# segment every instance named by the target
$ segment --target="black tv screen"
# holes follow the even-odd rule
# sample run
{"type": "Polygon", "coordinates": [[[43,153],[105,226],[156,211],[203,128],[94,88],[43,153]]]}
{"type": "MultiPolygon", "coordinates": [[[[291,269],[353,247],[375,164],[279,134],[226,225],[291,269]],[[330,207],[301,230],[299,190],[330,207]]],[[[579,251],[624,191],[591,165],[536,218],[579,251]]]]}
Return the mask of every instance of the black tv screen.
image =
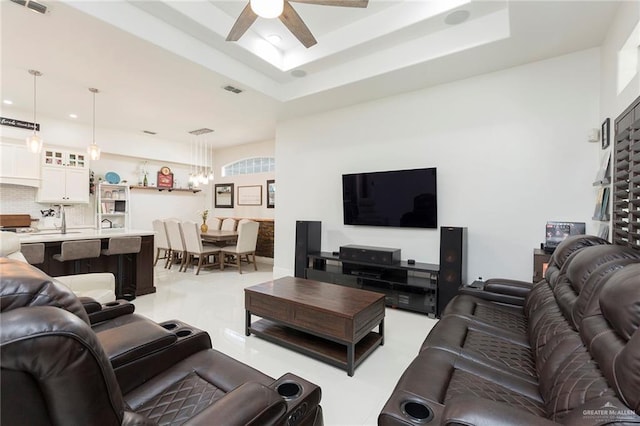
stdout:
{"type": "Polygon", "coordinates": [[[346,174],[342,176],[343,184],[343,204],[344,224],[355,225],[425,228],[437,228],[437,191],[436,168],[417,169],[366,173],[346,174]]]}

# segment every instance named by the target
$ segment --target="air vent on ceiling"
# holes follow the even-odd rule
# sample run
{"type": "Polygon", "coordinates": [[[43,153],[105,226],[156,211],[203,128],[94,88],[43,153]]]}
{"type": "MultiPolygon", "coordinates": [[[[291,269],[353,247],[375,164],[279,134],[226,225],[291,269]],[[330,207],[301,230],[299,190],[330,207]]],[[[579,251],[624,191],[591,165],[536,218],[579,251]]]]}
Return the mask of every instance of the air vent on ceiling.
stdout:
{"type": "Polygon", "coordinates": [[[155,132],[147,130],[142,130],[143,133],[150,135],[155,135],[158,133],[156,132],[155,132]]]}
{"type": "Polygon", "coordinates": [[[229,85],[226,86],[222,88],[225,89],[223,90],[229,91],[236,94],[242,93],[242,90],[233,86],[229,85]]]}
{"type": "Polygon", "coordinates": [[[198,129],[188,132],[191,134],[196,135],[200,135],[210,133],[214,131],[214,130],[207,128],[200,128],[202,129],[198,129]]]}
{"type": "Polygon", "coordinates": [[[41,3],[31,0],[10,0],[13,2],[22,6],[24,6],[31,10],[32,10],[41,14],[46,14],[48,10],[48,7],[41,3]]]}

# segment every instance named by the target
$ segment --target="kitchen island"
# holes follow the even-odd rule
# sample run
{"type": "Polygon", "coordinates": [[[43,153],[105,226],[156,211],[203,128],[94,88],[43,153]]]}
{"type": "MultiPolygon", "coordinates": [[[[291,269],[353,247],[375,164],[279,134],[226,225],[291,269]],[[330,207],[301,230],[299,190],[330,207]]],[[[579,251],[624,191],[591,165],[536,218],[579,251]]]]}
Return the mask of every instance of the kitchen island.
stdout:
{"type": "MultiPolygon", "coordinates": [[[[154,231],[123,229],[86,229],[70,228],[64,235],[58,230],[44,230],[26,233],[18,233],[22,245],[33,243],[45,243],[44,263],[33,265],[53,277],[74,274],[74,262],[59,262],[53,259],[53,255],[60,253],[62,242],[77,240],[100,239],[102,248],[107,249],[110,237],[127,236],[142,236],[142,241],[140,253],[129,255],[124,255],[123,267],[124,283],[123,293],[135,294],[137,296],[148,294],[155,292],[153,268],[154,250],[154,231]]],[[[80,261],[80,273],[107,272],[117,274],[118,268],[118,256],[106,256],[102,255],[98,258],[88,259],[80,261]]]]}

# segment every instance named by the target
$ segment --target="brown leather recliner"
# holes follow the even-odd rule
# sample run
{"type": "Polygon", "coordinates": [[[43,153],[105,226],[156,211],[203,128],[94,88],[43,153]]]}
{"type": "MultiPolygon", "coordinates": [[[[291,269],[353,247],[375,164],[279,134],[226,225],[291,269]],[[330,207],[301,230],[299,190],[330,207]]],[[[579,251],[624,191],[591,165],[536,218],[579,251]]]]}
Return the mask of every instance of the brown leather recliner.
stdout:
{"type": "MultiPolygon", "coordinates": [[[[115,361],[120,368],[134,367],[127,370],[134,377],[127,382],[123,391],[112,364],[89,322],[85,309],[72,292],[35,268],[21,262],[0,258],[0,396],[0,423],[4,425],[133,425],[182,424],[223,425],[321,425],[320,388],[290,373],[276,380],[211,348],[209,337],[203,332],[186,326],[178,321],[155,325],[164,331],[176,330],[176,338],[172,344],[137,350],[134,355],[123,352],[115,361]]],[[[117,340],[121,331],[126,342],[126,330],[115,327],[111,338],[117,340]]],[[[142,323],[144,327],[151,327],[152,321],[135,321],[128,324],[142,323]]]]}
{"type": "Polygon", "coordinates": [[[640,424],[640,269],[640,251],[598,242],[587,237],[586,241],[568,241],[559,251],[545,280],[533,285],[523,306],[510,307],[467,295],[457,296],[447,308],[442,318],[423,343],[419,354],[405,371],[378,418],[379,425],[408,425],[420,423],[478,425],[519,424],[542,425],[562,424],[569,425],[640,424]]]}

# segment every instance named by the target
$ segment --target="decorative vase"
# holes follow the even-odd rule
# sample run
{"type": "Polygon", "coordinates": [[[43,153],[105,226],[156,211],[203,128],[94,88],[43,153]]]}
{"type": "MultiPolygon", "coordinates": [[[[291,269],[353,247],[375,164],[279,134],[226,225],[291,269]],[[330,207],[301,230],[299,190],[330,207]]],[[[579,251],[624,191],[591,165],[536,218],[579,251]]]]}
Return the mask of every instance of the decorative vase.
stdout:
{"type": "Polygon", "coordinates": [[[208,230],[208,226],[204,220],[200,228],[202,233],[206,233],[208,230]]]}

